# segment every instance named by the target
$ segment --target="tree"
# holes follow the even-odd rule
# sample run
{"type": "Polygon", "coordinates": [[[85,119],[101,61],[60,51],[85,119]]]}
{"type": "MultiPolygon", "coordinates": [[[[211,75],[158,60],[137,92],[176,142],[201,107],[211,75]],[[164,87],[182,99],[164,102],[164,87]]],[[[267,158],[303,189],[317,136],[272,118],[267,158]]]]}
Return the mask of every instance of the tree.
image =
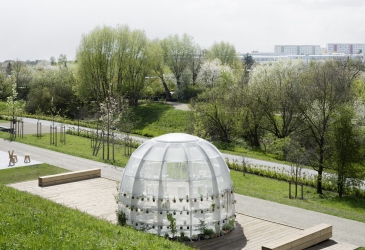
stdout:
{"type": "Polygon", "coordinates": [[[208,136],[213,140],[218,140],[224,142],[230,142],[236,133],[237,127],[237,119],[239,108],[237,105],[239,98],[236,91],[232,91],[235,85],[234,80],[226,75],[231,75],[228,73],[221,74],[221,82],[208,90],[205,91],[197,96],[194,106],[195,122],[195,133],[201,136],[208,136]]]}
{"type": "Polygon", "coordinates": [[[250,70],[253,65],[255,62],[252,56],[248,53],[246,53],[243,58],[242,60],[248,70],[250,70]]]}
{"type": "Polygon", "coordinates": [[[212,60],[216,59],[216,58],[220,60],[223,65],[225,64],[231,66],[232,68],[233,64],[237,61],[237,55],[235,47],[231,44],[227,42],[223,42],[218,43],[216,42],[211,46],[207,52],[206,57],[208,59],[212,60]]]}
{"type": "Polygon", "coordinates": [[[16,89],[18,94],[18,98],[24,100],[26,100],[27,96],[29,92],[29,85],[33,76],[33,74],[32,69],[23,62],[19,60],[16,60],[13,64],[13,69],[12,74],[15,78],[16,85],[16,89]]]}
{"type": "Polygon", "coordinates": [[[285,157],[286,155],[286,160],[290,162],[291,170],[290,174],[293,182],[294,182],[295,186],[295,191],[294,198],[297,198],[298,194],[298,188],[299,180],[301,176],[301,173],[303,165],[306,164],[305,149],[299,144],[298,140],[289,140],[289,142],[284,145],[285,150],[286,152],[285,157]]]}
{"type": "Polygon", "coordinates": [[[75,87],[76,81],[74,77],[74,71],[71,67],[65,68],[59,68],[49,69],[36,72],[29,85],[29,93],[27,97],[26,111],[33,114],[37,112],[41,112],[45,114],[51,114],[51,108],[49,104],[53,97],[53,107],[60,115],[70,117],[76,117],[75,111],[78,104],[78,98],[76,95],[75,87]]]}
{"type": "Polygon", "coordinates": [[[56,60],[54,56],[51,56],[50,61],[52,66],[54,66],[56,64],[56,60]]]}
{"type": "Polygon", "coordinates": [[[301,95],[301,91],[299,79],[305,68],[304,62],[300,60],[281,60],[269,65],[259,65],[252,71],[249,82],[249,86],[257,100],[257,104],[256,108],[262,110],[264,120],[261,124],[262,128],[273,134],[278,138],[285,138],[297,130],[302,124],[302,117],[299,113],[296,103],[301,95]]]}
{"type": "Polygon", "coordinates": [[[12,87],[12,93],[8,98],[7,96],[7,101],[6,105],[8,109],[10,115],[12,119],[12,128],[14,131],[17,116],[21,115],[21,114],[24,110],[24,102],[22,101],[17,100],[17,96],[18,94],[16,90],[16,85],[15,78],[12,78],[13,82],[12,87]]]}
{"type": "Polygon", "coordinates": [[[224,66],[222,65],[220,60],[216,58],[216,59],[212,60],[208,60],[203,63],[201,67],[201,69],[198,75],[197,80],[199,82],[204,86],[210,88],[214,87],[216,84],[221,75],[221,71],[222,72],[226,70],[230,70],[229,66],[224,66]]]}
{"type": "Polygon", "coordinates": [[[247,86],[245,87],[236,89],[236,93],[241,93],[237,99],[239,104],[237,105],[242,108],[240,108],[240,113],[237,115],[240,117],[239,122],[239,135],[243,137],[247,141],[249,142],[251,146],[256,148],[260,148],[260,143],[263,132],[261,125],[263,117],[263,113],[261,109],[257,108],[258,107],[257,98],[256,94],[247,86]]]}
{"type": "Polygon", "coordinates": [[[177,92],[178,98],[181,98],[182,88],[181,77],[184,71],[187,67],[191,61],[194,55],[194,45],[192,37],[185,34],[181,37],[177,36],[179,35],[170,36],[164,39],[161,44],[163,51],[164,56],[164,60],[172,73],[176,79],[177,87],[177,92]]]}
{"type": "Polygon", "coordinates": [[[153,59],[152,64],[152,68],[155,75],[160,79],[164,89],[166,96],[167,100],[171,100],[172,98],[171,93],[165,78],[165,74],[168,70],[164,60],[164,52],[161,46],[161,41],[159,40],[155,40],[151,42],[150,50],[153,55],[152,58],[153,59]]]}
{"type": "Polygon", "coordinates": [[[199,45],[195,45],[194,52],[194,54],[190,63],[188,66],[192,74],[192,84],[195,85],[197,81],[198,75],[200,71],[203,59],[203,56],[202,51],[199,45]]]}
{"type": "Polygon", "coordinates": [[[151,68],[151,55],[149,49],[149,41],[143,31],[137,30],[132,31],[126,26],[118,26],[117,28],[105,27],[101,28],[97,27],[89,35],[84,35],[77,52],[78,69],[77,73],[80,84],[79,89],[80,93],[86,100],[95,101],[99,104],[107,98],[109,87],[112,95],[127,96],[131,105],[136,105],[141,93],[146,86],[148,81],[145,80],[151,68]]]}
{"type": "Polygon", "coordinates": [[[334,121],[331,125],[329,135],[330,146],[332,154],[329,160],[330,168],[336,171],[337,177],[337,184],[339,197],[343,196],[345,188],[348,183],[350,178],[353,180],[361,180],[361,164],[363,160],[362,154],[363,154],[362,146],[364,139],[359,129],[353,122],[355,115],[352,107],[344,104],[334,115],[334,121]]]}
{"type": "MultiPolygon", "coordinates": [[[[124,76],[122,80],[122,93],[118,93],[124,95],[128,98],[130,106],[137,106],[139,99],[143,90],[145,89],[149,82],[146,78],[152,67],[152,62],[151,58],[154,54],[149,50],[150,44],[144,32],[139,30],[133,30],[128,35],[128,45],[124,58],[119,58],[119,60],[124,60],[125,64],[122,70],[125,71],[124,76]]],[[[123,46],[120,43],[119,46],[123,46]]]]}
{"type": "MultiPolygon", "coordinates": [[[[58,63],[60,67],[62,66],[67,67],[67,56],[64,54],[60,54],[59,58],[58,59],[58,63]]],[[[52,62],[51,60],[51,65],[53,65],[52,62]]]]}
{"type": "MultiPolygon", "coordinates": [[[[100,112],[101,114],[100,119],[102,122],[102,130],[106,135],[107,148],[106,153],[106,159],[110,161],[110,134],[111,136],[110,130],[116,128],[119,121],[121,117],[121,114],[119,105],[119,101],[112,96],[111,97],[111,92],[109,88],[109,91],[110,94],[105,101],[100,104],[100,112]]],[[[94,150],[95,156],[98,152],[95,153],[95,147],[94,150]]],[[[114,159],[114,154],[113,156],[113,161],[114,159]]],[[[104,160],[104,156],[103,154],[103,158],[104,160]]]]}
{"type": "Polygon", "coordinates": [[[6,75],[4,75],[0,70],[0,100],[4,100],[9,96],[12,94],[12,84],[11,77],[9,77],[6,75]]]}
{"type": "MultiPolygon", "coordinates": [[[[115,46],[116,42],[114,29],[105,26],[101,28],[97,27],[88,34],[84,35],[78,48],[76,56],[78,62],[77,71],[77,76],[79,84],[79,95],[86,100],[91,101],[96,101],[98,107],[107,97],[110,84],[112,83],[112,92],[114,91],[116,83],[121,82],[122,72],[118,72],[117,63],[115,63],[115,46]]],[[[121,55],[122,51],[117,50],[121,55]]],[[[118,54],[119,58],[122,56],[118,54]]]]}
{"type": "Polygon", "coordinates": [[[310,132],[309,134],[311,138],[312,144],[306,148],[310,165],[318,172],[317,179],[317,193],[322,195],[322,175],[325,168],[325,162],[330,158],[328,133],[331,122],[331,118],[336,112],[339,107],[350,102],[352,97],[351,92],[351,85],[356,78],[360,70],[361,66],[360,62],[349,60],[329,60],[325,61],[315,61],[311,62],[305,73],[301,78],[301,95],[297,101],[299,114],[303,115],[303,123],[310,132]]]}
{"type": "Polygon", "coordinates": [[[8,76],[12,75],[12,70],[13,72],[12,65],[9,61],[6,68],[6,73],[8,76]]]}

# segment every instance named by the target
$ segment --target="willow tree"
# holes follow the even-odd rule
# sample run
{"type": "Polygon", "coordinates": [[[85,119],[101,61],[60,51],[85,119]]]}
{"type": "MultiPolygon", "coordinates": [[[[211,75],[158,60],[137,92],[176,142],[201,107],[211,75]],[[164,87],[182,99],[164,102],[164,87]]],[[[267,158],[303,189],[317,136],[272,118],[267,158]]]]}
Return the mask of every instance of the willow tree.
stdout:
{"type": "MultiPolygon", "coordinates": [[[[144,32],[140,30],[134,30],[129,33],[128,40],[128,46],[124,58],[119,59],[125,62],[123,68],[121,69],[124,73],[122,79],[122,94],[128,98],[130,106],[137,106],[138,102],[143,90],[145,89],[149,82],[146,78],[151,70],[153,61],[152,58],[153,54],[150,50],[150,42],[147,38],[144,32]]],[[[120,70],[118,67],[118,71],[120,70]]]]}
{"type": "Polygon", "coordinates": [[[219,59],[222,63],[223,64],[229,65],[231,68],[237,61],[237,55],[235,47],[231,44],[223,41],[218,43],[216,42],[210,47],[206,54],[206,58],[210,60],[219,59]]]}
{"type": "Polygon", "coordinates": [[[77,51],[78,70],[77,73],[80,84],[80,93],[87,99],[95,101],[99,103],[104,102],[108,96],[123,97],[127,97],[131,105],[136,105],[141,93],[145,87],[146,82],[145,79],[151,68],[151,60],[149,50],[149,41],[143,31],[139,30],[131,30],[126,26],[120,26],[113,28],[104,26],[103,28],[98,27],[88,34],[83,36],[81,43],[77,51]],[[110,94],[107,93],[110,88],[110,94]]]}
{"type": "Polygon", "coordinates": [[[191,62],[195,52],[195,46],[191,37],[185,34],[181,37],[178,35],[170,36],[164,39],[161,44],[163,51],[164,56],[164,60],[172,73],[176,79],[177,87],[178,98],[180,98],[182,89],[181,77],[184,71],[188,66],[191,62]]]}
{"type": "Polygon", "coordinates": [[[107,99],[110,85],[112,83],[112,91],[114,90],[116,70],[115,55],[116,36],[114,28],[105,26],[103,27],[97,27],[88,34],[83,35],[81,42],[78,48],[76,57],[78,64],[77,71],[77,75],[79,82],[79,88],[80,96],[90,101],[95,101],[99,104],[107,99]]]}

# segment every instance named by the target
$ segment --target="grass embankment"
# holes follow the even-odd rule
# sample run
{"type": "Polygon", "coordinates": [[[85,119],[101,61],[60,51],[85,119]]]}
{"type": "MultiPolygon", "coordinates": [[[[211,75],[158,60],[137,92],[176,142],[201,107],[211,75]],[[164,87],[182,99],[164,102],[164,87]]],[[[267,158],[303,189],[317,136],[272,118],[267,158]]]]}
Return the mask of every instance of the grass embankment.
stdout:
{"type": "MultiPolygon", "coordinates": [[[[235,192],[241,194],[271,201],[310,210],[358,221],[365,223],[365,199],[352,196],[345,196],[340,199],[336,193],[324,191],[322,195],[318,195],[315,188],[304,186],[304,200],[296,199],[289,199],[288,182],[280,181],[272,179],[249,174],[243,176],[243,172],[231,171],[231,177],[234,184],[235,192]]],[[[300,187],[298,187],[298,197],[300,197],[300,187]]],[[[294,187],[292,184],[292,196],[294,187]]]]}
{"type": "Polygon", "coordinates": [[[127,227],[121,227],[110,223],[74,209],[68,208],[37,196],[18,191],[12,188],[4,186],[0,183],[0,215],[0,228],[4,229],[0,235],[0,249],[190,249],[182,244],[163,239],[155,235],[139,232],[127,227]]]}
{"type": "Polygon", "coordinates": [[[167,240],[157,236],[136,231],[128,227],[121,227],[97,218],[75,209],[68,208],[40,197],[5,186],[6,184],[35,179],[39,176],[67,172],[67,170],[46,164],[0,170],[0,228],[3,229],[0,235],[0,249],[190,249],[182,244],[167,240]]]}
{"type": "Polygon", "coordinates": [[[159,103],[150,103],[141,105],[133,109],[133,112],[137,118],[137,123],[133,133],[144,136],[151,137],[155,137],[163,134],[177,132],[186,132],[189,121],[190,112],[187,111],[177,110],[173,107],[171,105],[159,103]]]}

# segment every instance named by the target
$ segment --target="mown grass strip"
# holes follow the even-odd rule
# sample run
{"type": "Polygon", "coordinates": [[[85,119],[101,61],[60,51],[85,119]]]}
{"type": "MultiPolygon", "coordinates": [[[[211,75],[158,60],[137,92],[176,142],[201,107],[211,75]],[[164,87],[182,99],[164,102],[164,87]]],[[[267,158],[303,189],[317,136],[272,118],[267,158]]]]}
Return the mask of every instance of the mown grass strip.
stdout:
{"type": "MultiPolygon", "coordinates": [[[[365,222],[365,199],[352,196],[345,196],[340,199],[336,193],[324,191],[322,195],[318,195],[315,188],[304,186],[304,200],[296,199],[289,199],[288,182],[275,180],[246,173],[244,177],[243,173],[231,170],[231,177],[234,184],[235,192],[241,194],[266,200],[297,207],[349,219],[355,220],[361,222],[365,222]]],[[[300,187],[298,187],[298,194],[300,194],[300,187]]],[[[292,186],[292,193],[293,191],[293,184],[292,186]]]]}
{"type": "Polygon", "coordinates": [[[37,179],[40,176],[50,175],[62,173],[66,172],[70,172],[68,170],[50,165],[45,163],[40,164],[28,166],[12,168],[0,170],[0,184],[6,184],[19,182],[24,181],[37,179]]]}
{"type": "MultiPolygon", "coordinates": [[[[102,157],[103,153],[101,148],[97,156],[92,156],[91,139],[68,134],[66,136],[66,144],[61,143],[58,136],[57,146],[50,144],[50,134],[44,133],[41,138],[36,137],[36,135],[24,135],[24,138],[16,138],[16,141],[22,143],[47,149],[92,160],[96,161],[109,163],[118,166],[123,167],[127,164],[129,157],[124,155],[124,147],[119,145],[115,145],[114,160],[113,162],[112,157],[112,148],[110,143],[110,156],[109,160],[106,160],[106,144],[105,147],[105,161],[102,157]]],[[[0,132],[0,137],[5,138],[9,138],[9,133],[0,132]]]]}

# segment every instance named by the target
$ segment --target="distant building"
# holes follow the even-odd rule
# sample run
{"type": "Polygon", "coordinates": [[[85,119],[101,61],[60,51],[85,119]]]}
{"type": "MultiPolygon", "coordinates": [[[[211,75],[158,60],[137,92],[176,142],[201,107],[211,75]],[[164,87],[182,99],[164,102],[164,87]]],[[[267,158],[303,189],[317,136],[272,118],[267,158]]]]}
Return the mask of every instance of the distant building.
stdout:
{"type": "Polygon", "coordinates": [[[361,54],[365,52],[365,44],[355,43],[331,43],[327,44],[327,53],[331,54],[334,53],[354,54],[361,54]]]}
{"type": "Polygon", "coordinates": [[[287,55],[320,55],[321,53],[321,49],[320,45],[275,45],[274,48],[274,50],[276,54],[287,55]]]}
{"type": "MultiPolygon", "coordinates": [[[[327,54],[315,55],[311,54],[305,55],[281,55],[276,53],[264,52],[265,53],[253,52],[255,53],[250,53],[254,61],[261,64],[265,64],[274,62],[280,60],[292,59],[297,60],[295,59],[300,59],[307,63],[310,61],[321,61],[331,59],[345,59],[350,58],[360,60],[363,62],[365,61],[364,54],[345,54],[341,53],[335,54],[327,54]]],[[[241,59],[243,58],[245,54],[240,54],[241,59]]]]}

